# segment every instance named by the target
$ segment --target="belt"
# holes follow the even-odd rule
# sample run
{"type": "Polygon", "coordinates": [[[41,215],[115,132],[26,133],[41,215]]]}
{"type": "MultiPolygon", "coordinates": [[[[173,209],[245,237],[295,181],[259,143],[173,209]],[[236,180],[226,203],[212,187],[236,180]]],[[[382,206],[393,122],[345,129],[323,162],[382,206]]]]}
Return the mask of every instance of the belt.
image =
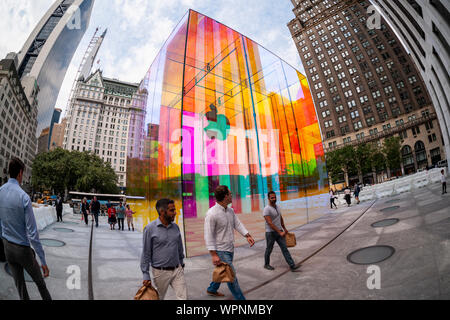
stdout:
{"type": "Polygon", "coordinates": [[[178,268],[181,265],[179,265],[175,267],[156,267],[152,266],[154,269],[166,271],[172,271],[178,268]]]}
{"type": "Polygon", "coordinates": [[[16,246],[18,246],[24,248],[32,248],[29,246],[21,245],[10,241],[6,239],[2,238],[5,240],[10,244],[16,246]]]}

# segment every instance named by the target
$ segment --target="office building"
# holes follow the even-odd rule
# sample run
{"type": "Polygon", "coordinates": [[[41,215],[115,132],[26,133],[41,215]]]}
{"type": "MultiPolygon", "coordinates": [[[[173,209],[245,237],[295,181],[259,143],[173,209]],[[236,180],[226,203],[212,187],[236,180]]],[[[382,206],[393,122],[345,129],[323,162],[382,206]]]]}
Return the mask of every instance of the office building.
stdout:
{"type": "Polygon", "coordinates": [[[81,40],[88,27],[94,0],[56,0],[34,29],[18,54],[18,74],[24,88],[34,88],[37,84],[38,90],[37,100],[38,106],[38,124],[35,136],[39,136],[44,128],[50,127],[57,98],[67,70],[81,40]]]}
{"type": "Polygon", "coordinates": [[[450,2],[443,0],[420,1],[412,0],[405,1],[393,0],[386,1],[382,0],[375,0],[374,3],[381,11],[402,40],[404,44],[408,49],[421,75],[424,80],[436,111],[445,145],[445,154],[450,156],[450,43],[450,2]]]}
{"type": "Polygon", "coordinates": [[[426,86],[412,59],[383,17],[379,15],[379,25],[374,18],[370,1],[364,0],[326,0],[322,1],[306,0],[292,0],[294,7],[293,11],[296,17],[288,25],[306,71],[320,122],[326,153],[346,145],[357,145],[374,141],[380,146],[385,137],[398,136],[402,138],[402,151],[403,157],[401,173],[408,173],[429,165],[434,165],[440,160],[445,158],[445,151],[436,112],[426,86]]]}

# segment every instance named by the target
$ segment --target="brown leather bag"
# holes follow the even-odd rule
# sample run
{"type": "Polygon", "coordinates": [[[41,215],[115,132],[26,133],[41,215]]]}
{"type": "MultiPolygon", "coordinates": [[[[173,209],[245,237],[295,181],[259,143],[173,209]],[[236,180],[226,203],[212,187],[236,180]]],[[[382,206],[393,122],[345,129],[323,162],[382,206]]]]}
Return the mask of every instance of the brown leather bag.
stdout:
{"type": "Polygon", "coordinates": [[[149,286],[142,286],[136,294],[134,298],[134,300],[159,300],[159,295],[156,289],[150,284],[149,286]]]}
{"type": "Polygon", "coordinates": [[[286,240],[286,246],[289,247],[295,247],[296,245],[296,238],[295,234],[291,233],[287,233],[285,238],[286,240]]]}
{"type": "Polygon", "coordinates": [[[235,276],[233,270],[230,265],[224,262],[222,262],[217,266],[216,266],[213,272],[213,279],[212,281],[217,283],[228,282],[234,282],[235,276]]]}

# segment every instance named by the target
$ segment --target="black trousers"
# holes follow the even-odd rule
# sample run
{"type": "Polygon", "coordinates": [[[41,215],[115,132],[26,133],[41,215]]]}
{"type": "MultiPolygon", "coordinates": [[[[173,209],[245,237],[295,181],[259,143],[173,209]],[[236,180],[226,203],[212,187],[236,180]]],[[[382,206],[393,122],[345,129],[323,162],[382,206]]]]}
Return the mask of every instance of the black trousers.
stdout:
{"type": "Polygon", "coordinates": [[[0,240],[0,262],[6,262],[5,250],[4,247],[3,242],[1,237],[0,240]]]}
{"type": "Polygon", "coordinates": [[[98,227],[98,220],[99,212],[93,212],[92,214],[94,215],[95,223],[96,223],[96,227],[98,227]]]}
{"type": "Polygon", "coordinates": [[[330,198],[330,205],[332,210],[333,206],[334,205],[337,209],[337,205],[335,203],[335,198],[330,198]]]}
{"type": "Polygon", "coordinates": [[[345,199],[348,205],[352,204],[351,203],[351,197],[348,193],[346,196],[345,194],[345,199]]]}
{"type": "Polygon", "coordinates": [[[124,230],[124,218],[117,218],[119,227],[119,230],[124,230]]]}
{"type": "Polygon", "coordinates": [[[24,270],[26,270],[37,286],[43,300],[52,300],[49,291],[48,291],[39,265],[36,259],[34,250],[29,247],[17,245],[9,242],[3,239],[3,243],[5,248],[5,253],[7,261],[11,271],[21,300],[30,300],[27,290],[24,274],[24,270]]]}
{"type": "Polygon", "coordinates": [[[442,185],[442,193],[447,193],[446,188],[446,182],[443,182],[442,185]]]}
{"type": "Polygon", "coordinates": [[[57,213],[57,219],[58,223],[60,220],[61,222],[63,221],[62,218],[62,210],[57,209],[56,211],[57,213]]]}
{"type": "Polygon", "coordinates": [[[88,216],[87,212],[83,212],[85,213],[82,213],[84,217],[84,222],[85,220],[86,225],[88,225],[88,216]]]}

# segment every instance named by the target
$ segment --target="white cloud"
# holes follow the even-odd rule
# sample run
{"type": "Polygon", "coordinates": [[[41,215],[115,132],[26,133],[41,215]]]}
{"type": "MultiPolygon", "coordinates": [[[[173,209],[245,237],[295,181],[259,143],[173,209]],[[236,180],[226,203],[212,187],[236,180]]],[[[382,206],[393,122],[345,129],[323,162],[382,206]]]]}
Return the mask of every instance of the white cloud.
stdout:
{"type": "MultiPolygon", "coordinates": [[[[76,53],[64,80],[56,106],[65,109],[69,95],[79,64],[96,27],[108,28],[108,33],[97,58],[101,62],[100,66],[105,76],[135,83],[140,82],[166,40],[176,25],[190,8],[219,21],[257,42],[283,59],[302,72],[300,59],[286,24],[294,17],[290,1],[255,0],[225,0],[221,1],[207,0],[95,0],[90,26],[76,53]]],[[[27,37],[55,0],[0,0],[0,13],[3,17],[0,21],[0,30],[9,30],[6,34],[2,34],[0,46],[0,57],[3,58],[8,52],[20,50],[27,37]]]]}

